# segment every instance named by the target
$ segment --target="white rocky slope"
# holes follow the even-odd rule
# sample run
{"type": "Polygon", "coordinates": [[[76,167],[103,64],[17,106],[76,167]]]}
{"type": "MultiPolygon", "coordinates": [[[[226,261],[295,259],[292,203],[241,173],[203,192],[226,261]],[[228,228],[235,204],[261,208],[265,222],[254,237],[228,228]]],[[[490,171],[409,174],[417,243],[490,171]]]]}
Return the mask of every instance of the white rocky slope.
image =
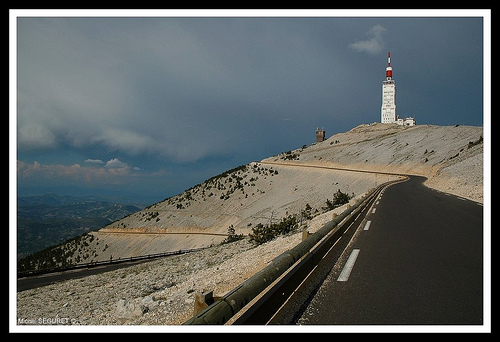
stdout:
{"type": "MultiPolygon", "coordinates": [[[[336,134],[323,142],[302,150],[293,151],[300,155],[299,159],[291,162],[322,166],[328,166],[364,170],[421,175],[429,178],[425,185],[447,192],[453,193],[483,203],[483,128],[470,126],[444,126],[422,125],[406,127],[389,124],[360,125],[347,132],[336,134]]],[[[271,157],[262,161],[280,161],[279,158],[271,157]]]]}
{"type": "Polygon", "coordinates": [[[268,165],[260,163],[252,163],[244,170],[236,171],[211,183],[207,183],[194,187],[190,191],[153,205],[142,211],[129,216],[92,234],[96,238],[91,242],[94,252],[88,257],[92,260],[106,260],[132,256],[198,248],[218,244],[224,240],[230,225],[235,229],[235,233],[247,235],[259,223],[266,224],[273,223],[290,214],[298,214],[309,204],[313,213],[322,211],[327,199],[333,199],[333,194],[339,190],[352,196],[362,194],[375,186],[376,182],[381,183],[394,178],[393,176],[368,174],[326,169],[305,168],[283,165],[268,165]]]}
{"type": "Polygon", "coordinates": [[[297,166],[302,165],[421,175],[428,177],[427,185],[443,191],[466,197],[479,202],[483,202],[483,159],[482,128],[466,126],[419,126],[407,127],[383,124],[359,125],[346,133],[336,134],[321,143],[239,167],[215,177],[182,193],[115,222],[92,234],[95,238],[89,248],[91,252],[74,256],[80,262],[98,261],[187,249],[194,249],[220,243],[225,237],[229,226],[233,226],[237,234],[248,234],[256,224],[273,222],[289,214],[298,214],[308,204],[315,210],[319,211],[337,190],[356,196],[390,179],[389,175],[297,166]]]}
{"type": "MultiPolygon", "coordinates": [[[[337,134],[322,143],[261,161],[214,179],[114,223],[98,232],[94,241],[94,258],[108,259],[111,254],[155,253],[164,248],[195,248],[218,243],[224,236],[206,234],[225,233],[231,223],[236,229],[236,233],[248,233],[254,224],[271,222],[289,213],[297,213],[307,204],[319,210],[337,189],[359,196],[373,187],[392,177],[387,175],[318,168],[300,167],[305,165],[375,171],[418,174],[428,177],[428,186],[482,202],[483,160],[482,127],[450,127],[428,126],[404,127],[389,125],[373,124],[359,126],[348,132],[337,134]]],[[[264,267],[275,257],[300,242],[301,233],[281,237],[257,247],[246,240],[217,246],[185,255],[171,257],[102,274],[64,282],[18,293],[18,319],[35,319],[39,317],[62,317],[79,324],[180,324],[192,315],[194,291],[213,290],[216,295],[222,295],[264,267]]],[[[313,232],[332,217],[332,212],[326,212],[307,222],[308,230],[313,232]]]]}

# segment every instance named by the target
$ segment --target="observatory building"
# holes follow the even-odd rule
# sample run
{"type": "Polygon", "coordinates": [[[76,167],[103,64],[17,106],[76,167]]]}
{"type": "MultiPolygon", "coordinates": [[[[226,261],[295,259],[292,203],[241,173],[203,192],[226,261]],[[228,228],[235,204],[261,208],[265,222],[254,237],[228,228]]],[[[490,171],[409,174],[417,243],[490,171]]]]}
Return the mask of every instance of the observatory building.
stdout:
{"type": "Polygon", "coordinates": [[[381,123],[396,123],[400,125],[411,126],[416,125],[415,119],[411,117],[404,118],[399,118],[396,112],[396,84],[393,78],[393,70],[391,64],[391,56],[389,51],[388,56],[388,64],[386,68],[386,77],[383,82],[382,91],[381,123]]]}
{"type": "Polygon", "coordinates": [[[316,143],[321,142],[323,142],[325,139],[325,131],[323,127],[322,129],[316,128],[315,134],[316,138],[316,143]]]}

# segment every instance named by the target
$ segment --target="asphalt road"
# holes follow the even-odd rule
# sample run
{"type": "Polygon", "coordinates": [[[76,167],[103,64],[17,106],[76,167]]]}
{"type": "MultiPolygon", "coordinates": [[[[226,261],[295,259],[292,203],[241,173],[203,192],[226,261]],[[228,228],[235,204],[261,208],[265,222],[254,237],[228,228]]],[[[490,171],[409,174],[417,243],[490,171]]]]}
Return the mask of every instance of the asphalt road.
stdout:
{"type": "Polygon", "coordinates": [[[34,276],[19,278],[17,280],[17,292],[19,292],[55,283],[71,279],[80,278],[95,274],[98,274],[114,270],[119,268],[128,267],[142,262],[146,262],[151,260],[137,260],[128,262],[99,266],[89,268],[85,268],[45,274],[34,276]]]}
{"type": "Polygon", "coordinates": [[[390,186],[381,195],[355,233],[350,242],[297,322],[298,324],[361,325],[483,325],[483,205],[430,189],[423,185],[424,177],[412,177],[407,181],[390,186]]]}

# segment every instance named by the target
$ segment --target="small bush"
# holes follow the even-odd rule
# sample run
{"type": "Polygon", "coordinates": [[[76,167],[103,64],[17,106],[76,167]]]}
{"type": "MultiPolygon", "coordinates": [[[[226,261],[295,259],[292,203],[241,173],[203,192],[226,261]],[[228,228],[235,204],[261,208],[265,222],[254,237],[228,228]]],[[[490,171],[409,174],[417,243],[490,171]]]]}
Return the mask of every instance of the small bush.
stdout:
{"type": "Polygon", "coordinates": [[[223,240],[221,244],[224,244],[233,242],[241,240],[245,237],[244,236],[243,234],[236,234],[235,231],[233,224],[228,227],[228,234],[227,238],[223,240]]]}
{"type": "Polygon", "coordinates": [[[332,202],[328,198],[326,201],[326,207],[322,207],[325,211],[332,210],[343,205],[348,203],[351,198],[347,193],[343,193],[340,189],[334,194],[332,202]]]}
{"type": "Polygon", "coordinates": [[[276,236],[280,235],[284,235],[290,233],[298,228],[298,224],[297,219],[295,215],[289,215],[281,220],[280,222],[268,225],[264,225],[261,223],[257,224],[249,235],[250,237],[250,241],[252,241],[259,245],[266,242],[273,240],[276,236]]]}

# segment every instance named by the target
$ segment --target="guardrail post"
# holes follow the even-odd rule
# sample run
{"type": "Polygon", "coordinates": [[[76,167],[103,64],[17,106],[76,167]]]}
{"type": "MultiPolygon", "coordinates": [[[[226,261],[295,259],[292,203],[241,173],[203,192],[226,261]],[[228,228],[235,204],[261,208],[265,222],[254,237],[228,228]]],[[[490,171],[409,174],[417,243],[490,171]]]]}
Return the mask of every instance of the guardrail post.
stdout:
{"type": "Polygon", "coordinates": [[[304,241],[311,235],[313,234],[311,233],[306,229],[305,228],[302,232],[302,241],[304,241]]]}
{"type": "Polygon", "coordinates": [[[201,311],[206,308],[214,302],[213,291],[205,291],[201,292],[195,292],[194,310],[193,315],[194,316],[198,314],[201,311]]]}

